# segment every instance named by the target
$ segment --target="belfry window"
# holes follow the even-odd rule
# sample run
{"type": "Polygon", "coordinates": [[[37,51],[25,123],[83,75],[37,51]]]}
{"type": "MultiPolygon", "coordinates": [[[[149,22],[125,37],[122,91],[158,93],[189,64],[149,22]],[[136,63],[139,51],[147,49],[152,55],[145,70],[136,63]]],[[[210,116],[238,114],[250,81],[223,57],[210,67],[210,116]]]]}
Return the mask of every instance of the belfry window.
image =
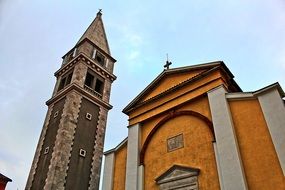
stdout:
{"type": "Polygon", "coordinates": [[[89,69],[86,75],[85,84],[85,89],[97,96],[101,98],[103,93],[104,85],[104,79],[100,76],[94,72],[90,70],[89,69]]]}
{"type": "Polygon", "coordinates": [[[73,71],[72,71],[68,73],[64,75],[63,75],[58,88],[58,91],[62,90],[64,87],[71,83],[71,82],[73,71]]]}
{"type": "Polygon", "coordinates": [[[105,58],[101,53],[97,51],[96,54],[95,58],[96,62],[103,66],[104,66],[105,62],[105,58]]]}
{"type": "Polygon", "coordinates": [[[87,86],[92,88],[92,87],[94,80],[94,76],[88,72],[87,73],[85,82],[85,86],[86,84],[87,86]]]}
{"type": "Polygon", "coordinates": [[[103,81],[101,81],[101,80],[97,78],[96,81],[95,87],[95,91],[100,93],[101,95],[103,92],[103,81]]]}

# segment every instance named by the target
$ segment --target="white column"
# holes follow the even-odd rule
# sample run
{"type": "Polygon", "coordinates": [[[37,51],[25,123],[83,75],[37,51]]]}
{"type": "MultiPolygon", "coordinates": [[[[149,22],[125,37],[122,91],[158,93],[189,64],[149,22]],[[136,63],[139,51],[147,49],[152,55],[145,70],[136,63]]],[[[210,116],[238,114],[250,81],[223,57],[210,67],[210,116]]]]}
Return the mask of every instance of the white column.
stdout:
{"type": "Polygon", "coordinates": [[[220,182],[224,189],[229,190],[247,190],[247,185],[239,152],[238,144],[237,142],[231,115],[225,95],[226,91],[223,86],[221,86],[208,92],[209,103],[212,116],[217,147],[216,146],[217,153],[216,158],[220,159],[219,160],[221,173],[220,171],[220,175],[221,177],[220,182]]]}
{"type": "Polygon", "coordinates": [[[135,124],[137,125],[129,126],[128,131],[128,137],[127,156],[126,176],[126,185],[125,189],[128,190],[138,190],[138,171],[139,163],[139,159],[140,135],[140,126],[139,124],[135,124]]]}
{"type": "Polygon", "coordinates": [[[219,180],[220,184],[220,188],[221,190],[225,190],[224,185],[222,179],[222,172],[220,160],[217,147],[216,142],[213,142],[213,145],[215,154],[215,158],[218,172],[219,180]]]}
{"type": "Polygon", "coordinates": [[[258,95],[258,99],[260,103],[266,122],[277,154],[283,173],[284,176],[285,174],[285,109],[283,101],[277,89],[276,88],[268,92],[258,95]]]}
{"type": "Polygon", "coordinates": [[[105,190],[112,190],[113,188],[114,169],[115,159],[115,154],[116,153],[112,152],[106,155],[105,156],[104,168],[103,175],[102,189],[105,190]]]}
{"type": "Polygon", "coordinates": [[[139,167],[139,172],[138,177],[139,175],[138,179],[139,178],[138,186],[138,190],[144,190],[144,167],[145,166],[141,165],[139,167]]]}

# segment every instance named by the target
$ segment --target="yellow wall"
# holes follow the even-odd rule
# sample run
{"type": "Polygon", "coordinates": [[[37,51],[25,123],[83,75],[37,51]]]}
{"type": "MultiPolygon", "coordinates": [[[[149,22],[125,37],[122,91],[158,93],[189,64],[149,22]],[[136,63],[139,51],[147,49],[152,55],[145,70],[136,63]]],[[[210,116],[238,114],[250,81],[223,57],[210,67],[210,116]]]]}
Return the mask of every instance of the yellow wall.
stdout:
{"type": "Polygon", "coordinates": [[[127,151],[127,144],[126,142],[120,149],[115,152],[115,164],[114,175],[114,179],[113,190],[125,190],[126,167],[127,151]]]}
{"type": "Polygon", "coordinates": [[[244,167],[249,189],[264,190],[274,189],[278,190],[285,189],[285,181],[277,156],[275,149],[262,112],[261,108],[257,99],[252,100],[229,101],[230,108],[232,115],[241,155],[244,167]]]}
{"type": "Polygon", "coordinates": [[[219,189],[219,185],[214,152],[212,142],[213,138],[208,126],[204,122],[197,118],[192,116],[179,116],[172,119],[165,123],[156,133],[151,140],[149,145],[145,153],[145,190],[157,190],[159,189],[154,180],[175,164],[201,169],[201,172],[198,177],[199,189],[204,190],[212,189],[211,190],[219,189]],[[171,152],[167,152],[167,139],[182,133],[184,137],[184,148],[179,149],[171,152]]]}
{"type": "Polygon", "coordinates": [[[163,78],[160,80],[158,85],[156,85],[154,89],[147,94],[142,99],[142,101],[144,101],[161,93],[170,88],[175,86],[176,85],[180,84],[180,83],[193,77],[204,71],[205,70],[194,70],[196,71],[189,72],[172,74],[171,76],[167,76],[163,78]]]}
{"type": "MultiPolygon", "coordinates": [[[[211,116],[209,106],[208,100],[206,96],[204,96],[199,98],[198,98],[193,101],[188,102],[184,104],[179,108],[176,109],[177,111],[190,110],[197,112],[205,116],[210,120],[211,120],[211,116]]],[[[147,137],[151,131],[159,121],[166,117],[167,113],[165,114],[161,114],[154,117],[142,123],[141,132],[141,147],[142,147],[147,137]]]]}

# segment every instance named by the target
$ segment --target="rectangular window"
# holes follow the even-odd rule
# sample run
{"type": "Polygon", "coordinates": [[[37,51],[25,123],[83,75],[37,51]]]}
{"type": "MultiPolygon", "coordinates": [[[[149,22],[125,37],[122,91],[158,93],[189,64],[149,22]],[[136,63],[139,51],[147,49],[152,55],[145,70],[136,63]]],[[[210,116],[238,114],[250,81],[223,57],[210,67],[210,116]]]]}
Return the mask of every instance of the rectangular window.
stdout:
{"type": "Polygon", "coordinates": [[[94,76],[88,72],[87,73],[85,81],[85,85],[92,88],[94,79],[94,76]]]}
{"type": "Polygon", "coordinates": [[[105,57],[100,53],[97,51],[95,58],[95,59],[100,65],[104,66],[105,61],[105,57]]]}
{"type": "Polygon", "coordinates": [[[103,83],[100,79],[96,79],[95,91],[101,94],[103,93],[103,83]]]}
{"type": "Polygon", "coordinates": [[[64,88],[65,83],[66,79],[67,78],[62,78],[60,82],[60,84],[58,90],[59,91],[64,88]]]}
{"type": "Polygon", "coordinates": [[[85,84],[85,89],[90,92],[99,97],[102,98],[102,96],[104,88],[104,78],[97,74],[93,71],[92,70],[88,70],[86,75],[85,84]]]}
{"type": "Polygon", "coordinates": [[[72,73],[69,73],[66,80],[66,85],[70,84],[72,77],[72,73]]]}
{"type": "Polygon", "coordinates": [[[72,75],[73,75],[73,71],[68,72],[67,74],[63,75],[58,88],[58,91],[62,90],[64,87],[71,83],[72,75]]]}

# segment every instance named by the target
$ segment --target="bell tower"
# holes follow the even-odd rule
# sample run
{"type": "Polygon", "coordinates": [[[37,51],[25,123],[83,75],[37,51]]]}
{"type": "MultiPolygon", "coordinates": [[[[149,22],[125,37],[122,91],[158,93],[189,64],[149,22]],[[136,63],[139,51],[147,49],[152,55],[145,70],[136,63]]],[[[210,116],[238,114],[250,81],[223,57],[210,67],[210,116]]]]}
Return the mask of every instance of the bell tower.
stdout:
{"type": "Polygon", "coordinates": [[[54,73],[57,79],[52,97],[46,102],[48,109],[31,168],[25,190],[61,190],[65,189],[72,190],[99,190],[100,173],[107,117],[108,112],[112,107],[109,103],[112,82],[117,78],[113,73],[113,68],[116,60],[111,56],[103,24],[101,11],[98,11],[97,16],[74,47],[63,56],[63,61],[60,69],[54,73]]]}

